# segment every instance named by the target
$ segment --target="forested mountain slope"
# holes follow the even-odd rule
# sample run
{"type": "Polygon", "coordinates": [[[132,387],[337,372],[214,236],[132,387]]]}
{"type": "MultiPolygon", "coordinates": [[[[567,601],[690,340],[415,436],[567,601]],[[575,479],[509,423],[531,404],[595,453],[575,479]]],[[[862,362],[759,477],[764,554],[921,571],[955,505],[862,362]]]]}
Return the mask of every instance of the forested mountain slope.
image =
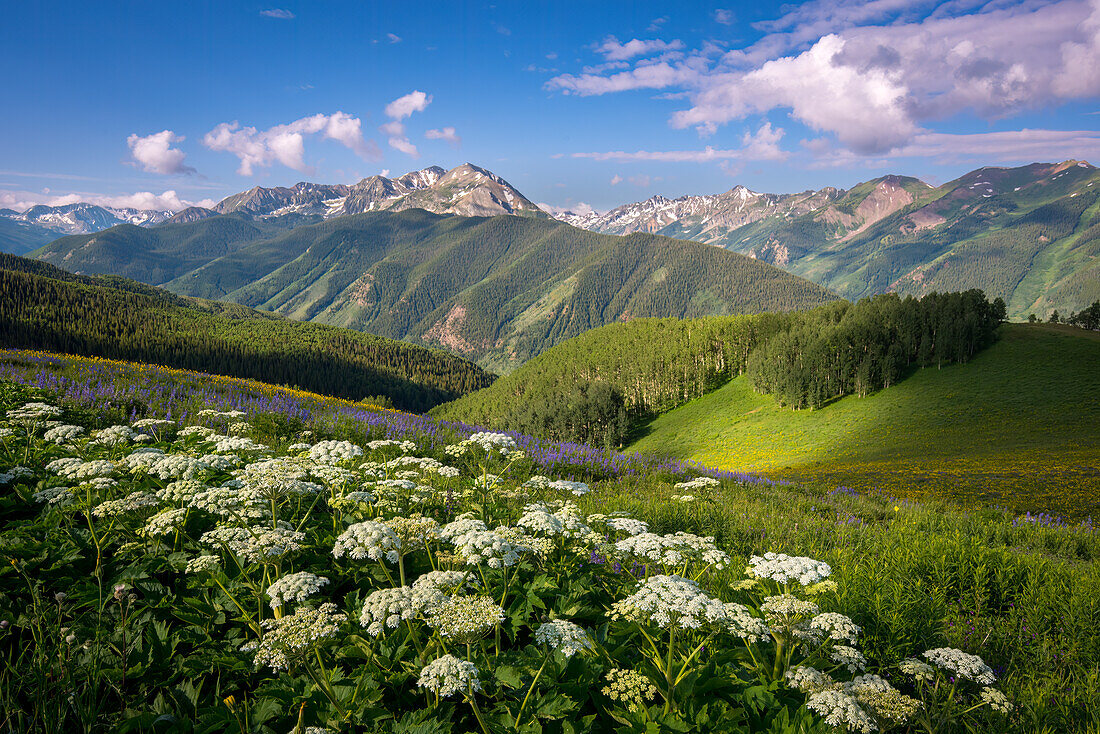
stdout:
{"type": "Polygon", "coordinates": [[[151,283],[173,275],[164,287],[184,295],[231,301],[305,320],[337,325],[389,337],[444,347],[498,371],[508,371],[554,344],[604,324],[644,317],[690,317],[810,308],[836,299],[827,290],[758,261],[719,248],[644,234],[616,237],[587,232],[553,220],[516,216],[480,217],[439,216],[419,209],[341,217],[248,241],[243,230],[258,223],[217,217],[150,230],[118,228],[94,235],[95,242],[66,238],[39,252],[39,256],[74,270],[111,273],[122,267],[128,276],[151,283]],[[86,257],[95,246],[125,240],[116,250],[135,255],[125,266],[121,258],[86,257]],[[199,232],[216,226],[231,233],[221,245],[199,232]]]}
{"type": "Polygon", "coordinates": [[[182,297],[144,284],[116,277],[89,277],[70,274],[46,263],[0,254],[0,345],[146,362],[254,379],[352,399],[383,395],[402,408],[421,411],[492,383],[493,377],[470,362],[447,353],[335,327],[294,321],[237,305],[182,297]]]}
{"type": "Polygon", "coordinates": [[[832,188],[782,195],[753,192],[740,185],[723,194],[668,199],[660,197],[620,207],[600,216],[565,215],[566,220],[594,231],[620,234],[643,231],[709,243],[756,257],[823,285],[850,299],[891,291],[914,295],[977,288],[1006,301],[1009,317],[1022,318],[1035,311],[1043,319],[1053,310],[1078,311],[1100,297],[1100,171],[1086,162],[1073,160],[1060,163],[1038,163],[1016,168],[983,167],[935,188],[909,176],[884,176],[845,190],[832,188]]]}

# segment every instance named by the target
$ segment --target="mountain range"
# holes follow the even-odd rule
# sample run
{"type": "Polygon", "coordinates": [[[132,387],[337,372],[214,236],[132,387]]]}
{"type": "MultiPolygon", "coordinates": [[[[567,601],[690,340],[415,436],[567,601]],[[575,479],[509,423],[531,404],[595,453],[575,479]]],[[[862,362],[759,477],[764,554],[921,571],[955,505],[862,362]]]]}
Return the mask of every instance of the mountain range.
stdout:
{"type": "Polygon", "coordinates": [[[320,221],[318,215],[259,217],[237,211],[183,223],[167,223],[151,229],[124,224],[95,234],[66,236],[35,252],[37,258],[76,273],[120,275],[163,287],[177,294],[239,303],[304,321],[313,321],[448,349],[496,371],[505,373],[552,345],[600,325],[645,316],[681,317],[793,310],[819,305],[837,298],[826,289],[754,259],[713,246],[641,233],[620,237],[589,232],[546,217],[497,216],[491,217],[444,216],[414,208],[368,212],[320,221]]]}
{"type": "MultiPolygon", "coordinates": [[[[738,185],[724,193],[668,198],[657,196],[603,213],[557,213],[557,218],[575,227],[603,234],[647,233],[700,242],[741,253],[796,274],[851,299],[888,291],[911,294],[979,288],[1006,301],[1010,318],[1080,310],[1100,297],[1100,171],[1082,160],[1007,168],[981,168],[938,187],[911,177],[888,175],[845,189],[830,187],[791,194],[760,193],[738,185]]],[[[369,212],[423,209],[440,215],[487,216],[510,214],[546,220],[550,216],[498,175],[468,163],[446,171],[436,165],[392,179],[374,175],[353,185],[300,183],[292,187],[255,188],[228,197],[209,209],[194,206],[179,213],[110,209],[87,204],[34,208],[22,213],[0,209],[0,249],[25,253],[64,234],[92,234],[123,223],[160,230],[230,215],[237,218],[183,234],[197,251],[174,250],[165,260],[156,249],[132,252],[135,264],[104,254],[130,277],[157,283],[170,281],[231,242],[253,240],[297,227],[369,212]]],[[[57,262],[53,245],[40,254],[56,264],[99,273],[88,252],[70,263],[57,262]]],[[[85,243],[91,248],[118,245],[115,239],[85,243]]]]}
{"type": "Polygon", "coordinates": [[[738,185],[726,193],[668,199],[659,195],[600,214],[564,212],[557,217],[577,227],[608,234],[653,233],[720,246],[768,262],[827,287],[852,300],[889,290],[912,295],[979,288],[1006,301],[1010,317],[1021,318],[1032,312],[1081,310],[1100,296],[1100,170],[1081,160],[1052,164],[1039,163],[1017,168],[981,168],[936,188],[915,178],[891,175],[868,181],[847,190],[830,187],[793,194],[762,194],[738,185]]]}

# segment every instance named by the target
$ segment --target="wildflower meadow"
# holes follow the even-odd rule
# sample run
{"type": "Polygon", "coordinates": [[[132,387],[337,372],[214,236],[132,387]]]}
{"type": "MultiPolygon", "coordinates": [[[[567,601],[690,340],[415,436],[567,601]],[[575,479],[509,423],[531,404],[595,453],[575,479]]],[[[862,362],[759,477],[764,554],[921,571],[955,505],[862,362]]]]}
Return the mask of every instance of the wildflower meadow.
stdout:
{"type": "Polygon", "coordinates": [[[0,368],[0,701],[5,729],[14,731],[299,732],[971,732],[1095,731],[1100,724],[1099,544],[1090,522],[1041,521],[999,509],[973,510],[840,490],[827,492],[740,475],[493,432],[274,387],[122,363],[8,351],[0,368]]]}

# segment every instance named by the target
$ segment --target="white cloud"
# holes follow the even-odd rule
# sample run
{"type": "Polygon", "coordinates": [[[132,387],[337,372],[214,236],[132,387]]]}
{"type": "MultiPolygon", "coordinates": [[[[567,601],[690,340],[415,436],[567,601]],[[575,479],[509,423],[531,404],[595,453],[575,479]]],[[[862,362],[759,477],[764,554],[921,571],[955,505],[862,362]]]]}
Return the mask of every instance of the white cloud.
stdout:
{"type": "Polygon", "coordinates": [[[330,115],[318,114],[262,131],[250,126],[242,128],[238,122],[221,123],[203,137],[203,145],[212,150],[232,153],[240,159],[241,164],[237,172],[241,175],[252,175],[256,167],[265,167],[277,162],[298,171],[309,173],[313,170],[304,162],[304,136],[320,134],[323,139],[333,140],[348,148],[365,160],[378,160],[380,152],[374,142],[363,138],[360,119],[339,111],[330,115]]]}
{"type": "Polygon", "coordinates": [[[635,60],[628,69],[562,74],[548,81],[547,88],[584,96],[638,89],[660,89],[687,94],[691,104],[671,117],[673,128],[695,127],[702,134],[712,134],[719,125],[780,110],[863,156],[880,156],[915,141],[929,123],[969,112],[993,120],[1100,95],[1100,0],[1026,0],[1022,2],[957,0],[937,4],[934,0],[813,0],[791,9],[776,20],[753,24],[767,34],[752,46],[717,54],[713,46],[659,60],[635,60]]]}
{"type": "Polygon", "coordinates": [[[140,164],[144,171],[168,175],[177,174],[195,174],[195,168],[184,165],[185,153],[177,148],[172,148],[171,144],[181,142],[186,138],[177,135],[171,129],[143,137],[133,133],[126,140],[134,161],[140,164]]]}
{"type": "Polygon", "coordinates": [[[401,136],[393,136],[388,139],[388,144],[393,148],[414,158],[419,158],[420,155],[416,147],[407,137],[401,136]]]}
{"type": "Polygon", "coordinates": [[[633,69],[605,76],[599,71],[591,69],[579,75],[565,74],[550,79],[545,86],[549,90],[559,89],[566,93],[588,96],[640,89],[660,89],[675,85],[693,86],[705,72],[705,64],[698,60],[689,60],[674,64],[664,61],[654,62],[642,62],[633,69]]]}
{"type": "Polygon", "coordinates": [[[405,129],[404,124],[396,120],[392,120],[392,121],[385,123],[378,128],[383,133],[389,136],[399,136],[404,135],[405,129]]]}
{"type": "Polygon", "coordinates": [[[727,9],[716,9],[714,13],[714,20],[720,24],[727,25],[732,25],[735,18],[733,12],[727,9]]]}
{"type": "Polygon", "coordinates": [[[584,202],[578,202],[574,204],[568,204],[564,206],[558,206],[542,202],[538,202],[537,206],[544,211],[554,216],[558,216],[567,212],[579,215],[586,215],[594,213],[599,213],[590,205],[584,202]]]}
{"type": "Polygon", "coordinates": [[[261,15],[272,18],[288,20],[296,17],[294,13],[288,10],[275,8],[276,9],[267,9],[260,11],[261,15]]]}
{"type": "Polygon", "coordinates": [[[388,103],[385,108],[385,113],[392,121],[383,124],[379,129],[388,136],[388,144],[393,148],[414,158],[419,158],[419,153],[416,147],[405,135],[405,127],[400,121],[410,116],[414,113],[423,111],[432,102],[432,96],[418,90],[413,91],[388,103]]]}
{"type": "Polygon", "coordinates": [[[175,190],[167,190],[160,194],[144,191],[127,194],[109,195],[86,192],[75,192],[61,195],[51,194],[49,189],[45,189],[42,193],[21,191],[13,192],[0,192],[0,206],[21,211],[36,205],[60,206],[83,202],[106,207],[180,211],[190,206],[212,207],[218,202],[210,198],[194,201],[181,198],[175,190]]]}
{"type": "Polygon", "coordinates": [[[970,159],[1004,162],[1060,161],[1070,159],[1088,159],[1097,160],[1100,156],[1100,131],[1021,129],[1023,130],[971,134],[922,133],[915,136],[912,142],[891,153],[891,157],[934,157],[946,162],[970,159]]]}
{"type": "Polygon", "coordinates": [[[612,176],[610,181],[610,185],[615,186],[619,184],[624,180],[622,176],[616,174],[612,176]]]}
{"type": "MultiPolygon", "coordinates": [[[[738,149],[718,149],[708,145],[702,150],[649,151],[643,150],[630,152],[624,151],[592,152],[573,153],[571,157],[605,161],[611,160],[622,161],[693,162],[706,162],[735,159],[740,160],[785,160],[788,154],[777,146],[785,133],[781,128],[772,128],[770,122],[765,122],[755,133],[747,132],[742,137],[743,147],[738,149]]],[[[622,182],[622,178],[617,175],[612,178],[612,185],[622,182]]]]}
{"type": "Polygon", "coordinates": [[[400,120],[408,117],[415,112],[421,112],[432,102],[432,96],[417,90],[416,90],[396,99],[385,106],[385,114],[389,117],[396,120],[400,120]]]}
{"type": "Polygon", "coordinates": [[[656,53],[679,50],[684,47],[683,41],[677,40],[666,42],[658,39],[650,40],[634,39],[621,44],[615,36],[609,36],[594,49],[609,61],[623,61],[639,56],[650,56],[656,53]]]}
{"type": "Polygon", "coordinates": [[[461,144],[461,137],[456,132],[454,127],[449,126],[439,129],[430,129],[426,131],[425,136],[427,139],[438,140],[443,140],[456,147],[461,144]]]}
{"type": "Polygon", "coordinates": [[[401,42],[402,38],[399,36],[391,32],[389,32],[385,35],[391,44],[395,44],[401,42]]]}

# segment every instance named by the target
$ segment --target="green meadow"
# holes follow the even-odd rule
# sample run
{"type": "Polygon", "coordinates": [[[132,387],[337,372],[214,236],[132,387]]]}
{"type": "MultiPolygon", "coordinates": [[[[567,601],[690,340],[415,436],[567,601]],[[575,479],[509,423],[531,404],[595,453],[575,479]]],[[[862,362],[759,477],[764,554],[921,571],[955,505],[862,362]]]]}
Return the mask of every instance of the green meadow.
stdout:
{"type": "Polygon", "coordinates": [[[716,468],[765,474],[770,477],[851,487],[918,499],[945,498],[968,504],[1001,505],[1017,511],[1054,512],[1073,517],[1096,516],[1100,501],[1100,334],[1066,326],[1005,324],[996,343],[967,363],[919,370],[893,386],[863,398],[848,396],[817,410],[796,411],[778,405],[773,397],[756,394],[743,376],[732,380],[718,389],[654,419],[630,449],[697,461],[716,468]]]}

